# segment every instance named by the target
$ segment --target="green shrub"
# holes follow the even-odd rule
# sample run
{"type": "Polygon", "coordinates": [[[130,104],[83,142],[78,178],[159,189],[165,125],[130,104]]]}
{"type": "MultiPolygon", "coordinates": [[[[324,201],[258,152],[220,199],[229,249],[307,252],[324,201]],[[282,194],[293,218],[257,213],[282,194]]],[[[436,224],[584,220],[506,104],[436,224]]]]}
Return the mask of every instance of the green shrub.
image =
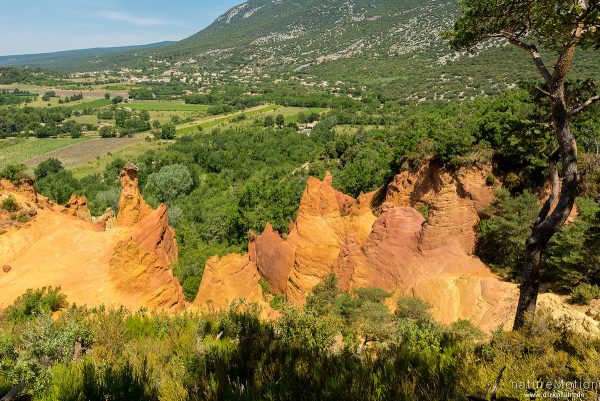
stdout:
{"type": "Polygon", "coordinates": [[[185,279],[183,286],[183,290],[185,298],[189,301],[193,301],[196,297],[202,280],[202,276],[190,276],[185,279]]]}
{"type": "Polygon", "coordinates": [[[259,284],[261,287],[263,295],[265,296],[272,293],[272,288],[271,284],[264,278],[262,276],[259,280],[259,284]]]}
{"type": "Polygon", "coordinates": [[[0,178],[8,180],[12,182],[16,182],[25,177],[25,172],[27,168],[24,164],[9,164],[4,167],[0,172],[0,178]]]}
{"type": "Polygon", "coordinates": [[[55,173],[50,173],[46,176],[35,183],[35,187],[38,192],[46,196],[58,204],[65,204],[69,199],[72,194],[77,192],[80,190],[81,186],[78,180],[74,178],[72,172],[64,169],[62,169],[55,173]]]}
{"type": "Polygon", "coordinates": [[[280,311],[287,305],[287,299],[282,295],[275,295],[272,300],[271,299],[270,306],[274,309],[280,311]]]}
{"type": "Polygon", "coordinates": [[[118,135],[114,127],[110,125],[106,125],[102,127],[101,127],[99,131],[99,134],[101,138],[114,138],[118,135]]]}
{"type": "Polygon", "coordinates": [[[17,215],[16,220],[20,223],[26,223],[29,219],[28,215],[26,213],[22,213],[22,212],[17,215]]]}
{"type": "Polygon", "coordinates": [[[395,312],[396,318],[401,319],[406,319],[418,322],[422,322],[431,321],[432,317],[428,310],[432,307],[421,299],[414,297],[404,297],[398,299],[397,304],[397,308],[395,312]]]}
{"type": "Polygon", "coordinates": [[[46,400],[77,401],[83,400],[90,401],[121,400],[144,401],[158,400],[158,392],[151,382],[147,363],[143,363],[140,370],[136,371],[131,363],[127,361],[121,365],[113,366],[97,365],[87,360],[71,366],[57,365],[52,372],[54,386],[47,396],[46,400]]]}
{"type": "Polygon", "coordinates": [[[40,163],[34,170],[35,179],[38,180],[42,179],[47,176],[51,174],[57,173],[64,169],[61,161],[55,158],[50,158],[40,163]]]}
{"type": "Polygon", "coordinates": [[[50,287],[44,287],[37,290],[29,289],[22,295],[10,306],[5,309],[2,314],[2,318],[12,321],[22,321],[27,320],[37,315],[54,312],[58,311],[67,306],[66,296],[60,292],[60,287],[56,288],[50,287]]]}
{"type": "Polygon", "coordinates": [[[162,125],[160,132],[158,136],[158,139],[162,139],[171,140],[175,138],[176,136],[176,125],[171,122],[169,122],[162,125]]]}
{"type": "Polygon", "coordinates": [[[595,299],[600,298],[600,288],[597,286],[585,283],[579,285],[572,290],[570,296],[571,302],[582,305],[590,305],[591,301],[595,299]]]}
{"type": "Polygon", "coordinates": [[[154,173],[148,176],[145,188],[145,192],[156,198],[160,202],[169,202],[174,200],[179,197],[188,193],[192,187],[193,181],[190,172],[186,166],[177,164],[173,164],[162,168],[158,173],[154,173]]]}
{"type": "Polygon", "coordinates": [[[488,210],[493,215],[487,219],[482,219],[480,223],[480,236],[477,248],[477,254],[484,262],[502,272],[506,272],[512,279],[517,277],[524,263],[525,249],[525,241],[530,234],[530,226],[534,222],[539,210],[539,202],[536,194],[525,192],[515,197],[511,196],[507,190],[503,189],[495,192],[496,198],[488,210]]]}
{"type": "Polygon", "coordinates": [[[12,195],[10,195],[2,200],[0,207],[1,208],[9,212],[15,212],[19,210],[20,206],[16,200],[12,195]]]}

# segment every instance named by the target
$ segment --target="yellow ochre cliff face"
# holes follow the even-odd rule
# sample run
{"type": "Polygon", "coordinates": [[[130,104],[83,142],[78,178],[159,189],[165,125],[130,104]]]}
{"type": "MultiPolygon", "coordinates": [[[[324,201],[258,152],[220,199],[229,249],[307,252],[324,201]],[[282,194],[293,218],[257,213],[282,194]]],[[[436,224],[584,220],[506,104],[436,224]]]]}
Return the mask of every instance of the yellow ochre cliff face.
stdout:
{"type": "MultiPolygon", "coordinates": [[[[434,317],[442,323],[450,323],[460,319],[468,319],[488,333],[500,326],[511,327],[519,291],[515,284],[502,281],[474,255],[479,214],[494,200],[493,187],[485,184],[489,169],[484,167],[463,168],[452,173],[434,164],[429,164],[416,171],[399,173],[386,188],[354,199],[333,189],[331,176],[328,172],[323,181],[313,178],[309,179],[300,204],[297,218],[284,239],[268,225],[262,234],[251,238],[247,255],[231,255],[208,263],[195,305],[199,309],[226,307],[231,301],[241,298],[261,304],[265,303],[257,280],[262,277],[270,283],[273,293],[283,295],[293,304],[304,304],[307,293],[327,275],[336,274],[340,288],[347,291],[358,288],[377,287],[392,293],[392,300],[400,296],[417,296],[431,304],[434,317]],[[428,220],[416,209],[417,205],[426,206],[428,220]]],[[[555,294],[541,294],[539,300],[540,308],[548,307],[556,317],[568,315],[587,331],[600,334],[597,322],[567,305],[555,294]]]]}
{"type": "MultiPolygon", "coordinates": [[[[136,166],[128,163],[121,173],[122,190],[118,217],[110,209],[100,218],[91,218],[85,197],[73,196],[64,208],[35,193],[31,182],[23,181],[16,185],[0,181],[0,197],[13,196],[29,219],[19,224],[4,215],[0,216],[0,273],[0,307],[7,306],[28,289],[59,285],[70,301],[80,305],[123,305],[133,310],[143,307],[174,312],[190,309],[196,311],[222,311],[241,299],[262,307],[264,317],[274,316],[260,283],[261,278],[269,283],[273,294],[285,296],[291,304],[302,305],[310,292],[326,275],[337,274],[339,287],[347,291],[367,287],[378,287],[392,294],[389,307],[394,308],[394,299],[401,296],[417,296],[431,304],[434,317],[443,324],[466,318],[489,333],[501,325],[511,327],[518,295],[517,285],[499,280],[474,254],[479,216],[493,200],[493,187],[485,184],[489,168],[475,167],[449,171],[433,164],[398,174],[387,187],[354,199],[334,189],[330,173],[324,179],[310,178],[303,193],[296,219],[282,236],[268,224],[261,235],[251,235],[247,253],[214,257],[207,262],[197,297],[192,304],[185,303],[182,288],[170,269],[179,257],[175,233],[168,223],[167,208],[162,205],[153,211],[139,192],[136,166]]],[[[597,322],[574,309],[555,294],[541,294],[538,305],[549,308],[556,317],[568,315],[585,331],[600,334],[597,322]]]]}
{"type": "Polygon", "coordinates": [[[59,286],[70,302],[80,305],[97,306],[124,306],[134,310],[142,307],[172,311],[182,310],[185,306],[181,288],[177,279],[173,277],[170,266],[177,260],[177,247],[173,229],[169,227],[165,206],[153,210],[146,204],[137,187],[137,169],[129,163],[121,174],[123,190],[120,201],[121,209],[116,227],[110,228],[106,219],[93,224],[85,198],[73,196],[65,208],[57,205],[35,192],[30,182],[21,181],[17,186],[7,181],[0,182],[0,197],[13,196],[22,210],[26,210],[31,216],[24,224],[5,226],[0,233],[0,266],[10,266],[8,273],[0,272],[0,307],[7,306],[28,289],[49,286],[59,286]]]}

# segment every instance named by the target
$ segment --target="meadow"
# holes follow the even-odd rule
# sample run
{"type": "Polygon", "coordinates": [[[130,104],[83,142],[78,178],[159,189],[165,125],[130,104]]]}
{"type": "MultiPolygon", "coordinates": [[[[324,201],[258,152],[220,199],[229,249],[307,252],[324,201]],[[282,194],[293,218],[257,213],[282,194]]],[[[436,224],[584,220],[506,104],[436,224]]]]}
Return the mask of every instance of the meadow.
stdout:
{"type": "Polygon", "coordinates": [[[103,99],[97,99],[93,100],[85,99],[82,101],[72,105],[67,104],[66,107],[67,107],[74,111],[79,111],[97,108],[107,106],[111,104],[111,100],[102,98],[103,99]]]}
{"type": "Polygon", "coordinates": [[[79,138],[58,138],[48,139],[26,138],[13,138],[0,140],[0,168],[10,164],[25,163],[36,156],[63,148],[67,146],[84,142],[90,138],[84,137],[79,138]]]}
{"type": "Polygon", "coordinates": [[[134,110],[159,111],[186,111],[191,112],[206,111],[212,106],[208,105],[186,104],[184,102],[176,101],[160,101],[152,100],[148,101],[132,100],[127,103],[120,104],[120,107],[125,107],[134,110]]]}
{"type": "Polygon", "coordinates": [[[265,112],[278,109],[281,106],[271,105],[259,106],[223,115],[206,117],[183,125],[178,127],[177,132],[178,135],[185,135],[194,133],[201,129],[216,127],[230,123],[235,119],[241,115],[245,115],[246,117],[258,115],[265,112]]]}
{"type": "Polygon", "coordinates": [[[78,179],[96,174],[102,173],[110,163],[117,159],[128,160],[135,160],[150,150],[163,150],[171,141],[144,141],[124,142],[117,142],[122,140],[121,138],[116,138],[116,142],[120,145],[110,150],[105,150],[103,153],[97,152],[95,156],[87,159],[86,161],[80,159],[80,162],[70,166],[66,166],[73,174],[74,177],[78,179]]]}

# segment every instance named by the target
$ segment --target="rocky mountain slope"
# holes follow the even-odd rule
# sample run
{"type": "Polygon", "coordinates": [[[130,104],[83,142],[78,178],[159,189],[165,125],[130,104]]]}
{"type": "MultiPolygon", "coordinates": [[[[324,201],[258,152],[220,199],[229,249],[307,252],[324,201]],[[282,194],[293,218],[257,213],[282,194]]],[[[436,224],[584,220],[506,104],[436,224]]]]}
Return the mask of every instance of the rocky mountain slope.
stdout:
{"type": "Polygon", "coordinates": [[[438,36],[440,30],[450,27],[458,9],[456,2],[445,0],[435,0],[428,2],[409,0],[394,1],[386,0],[369,1],[361,0],[330,0],[326,1],[308,0],[301,1],[293,0],[250,0],[233,8],[221,16],[210,27],[155,54],[180,58],[184,56],[209,58],[216,62],[233,59],[252,64],[267,66],[279,66],[286,65],[300,70],[310,65],[363,55],[380,56],[416,55],[425,52],[434,57],[443,57],[450,53],[438,36]]]}
{"type": "MultiPolygon", "coordinates": [[[[55,55],[24,62],[28,65],[48,67],[64,72],[96,71],[123,67],[138,68],[146,75],[159,79],[167,71],[206,90],[206,81],[197,77],[216,77],[220,85],[230,83],[246,85],[283,80],[299,80],[306,85],[332,89],[340,84],[348,88],[372,87],[386,96],[411,100],[436,99],[461,99],[498,93],[522,80],[538,78],[528,56],[501,41],[491,41],[470,52],[453,52],[439,34],[450,28],[458,13],[459,6],[457,0],[434,0],[427,2],[412,0],[325,0],[249,0],[225,12],[209,26],[191,37],[166,46],[117,52],[94,53],[87,51],[76,57],[55,55]]],[[[598,54],[579,52],[576,57],[572,73],[573,79],[595,72],[598,61],[598,54]]]]}

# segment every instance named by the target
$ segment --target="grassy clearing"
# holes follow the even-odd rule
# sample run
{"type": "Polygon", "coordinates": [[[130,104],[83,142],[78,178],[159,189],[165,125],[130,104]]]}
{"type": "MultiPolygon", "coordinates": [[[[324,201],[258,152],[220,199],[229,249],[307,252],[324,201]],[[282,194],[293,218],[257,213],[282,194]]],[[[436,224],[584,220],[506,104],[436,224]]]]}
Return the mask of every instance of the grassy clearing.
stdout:
{"type": "Polygon", "coordinates": [[[48,158],[55,158],[60,160],[66,168],[82,165],[94,160],[104,155],[113,153],[133,144],[144,142],[144,136],[139,135],[132,138],[90,138],[84,143],[78,143],[69,145],[56,150],[40,154],[26,161],[26,165],[32,168],[48,158]]]}
{"type": "Polygon", "coordinates": [[[187,111],[189,112],[206,111],[212,106],[208,105],[187,104],[183,102],[175,101],[153,101],[131,101],[128,103],[121,104],[120,107],[125,107],[134,110],[159,111],[187,111]]]}
{"type": "MultiPolygon", "coordinates": [[[[314,112],[319,114],[328,110],[329,109],[323,108],[313,108],[291,107],[283,107],[264,113],[259,116],[262,118],[269,116],[274,118],[278,115],[283,115],[285,119],[285,124],[292,123],[296,123],[298,119],[299,114],[303,113],[305,114],[309,114],[314,112]]],[[[245,121],[247,125],[252,124],[252,119],[250,119],[245,121]]]]}
{"type": "Polygon", "coordinates": [[[126,85],[107,85],[102,88],[109,91],[125,91],[130,89],[130,87],[126,85]]]}
{"type": "Polygon", "coordinates": [[[69,168],[73,173],[75,177],[79,179],[89,175],[100,174],[105,170],[107,164],[118,158],[128,161],[132,161],[146,152],[152,149],[158,149],[168,145],[169,141],[154,141],[150,142],[146,141],[141,141],[131,144],[129,144],[119,149],[104,153],[82,164],[76,165],[69,168]]]}
{"type": "Polygon", "coordinates": [[[77,122],[81,124],[98,124],[100,120],[99,120],[97,116],[92,114],[93,115],[83,115],[70,118],[70,120],[76,121],[77,122]]]}
{"type": "Polygon", "coordinates": [[[18,138],[4,139],[0,140],[0,169],[8,164],[25,163],[31,159],[42,154],[54,151],[65,147],[71,145],[88,141],[88,137],[76,138],[78,139],[66,138],[48,138],[44,139],[30,138],[18,138]]]}
{"type": "Polygon", "coordinates": [[[157,120],[162,123],[170,121],[172,117],[177,116],[182,120],[186,119],[190,117],[195,120],[201,118],[206,117],[206,113],[202,112],[196,112],[174,111],[150,111],[149,113],[152,120],[157,120]]]}
{"type": "Polygon", "coordinates": [[[178,127],[177,132],[180,135],[192,134],[196,132],[200,126],[204,129],[227,125],[236,119],[240,115],[244,114],[247,118],[254,117],[272,111],[277,110],[282,108],[282,106],[274,105],[263,105],[224,115],[207,117],[197,121],[178,127]]]}
{"type": "Polygon", "coordinates": [[[103,99],[98,99],[90,101],[85,101],[82,103],[77,104],[73,105],[66,104],[65,107],[67,107],[74,111],[79,111],[89,109],[93,109],[107,106],[111,104],[111,100],[102,98],[103,99]]]}

